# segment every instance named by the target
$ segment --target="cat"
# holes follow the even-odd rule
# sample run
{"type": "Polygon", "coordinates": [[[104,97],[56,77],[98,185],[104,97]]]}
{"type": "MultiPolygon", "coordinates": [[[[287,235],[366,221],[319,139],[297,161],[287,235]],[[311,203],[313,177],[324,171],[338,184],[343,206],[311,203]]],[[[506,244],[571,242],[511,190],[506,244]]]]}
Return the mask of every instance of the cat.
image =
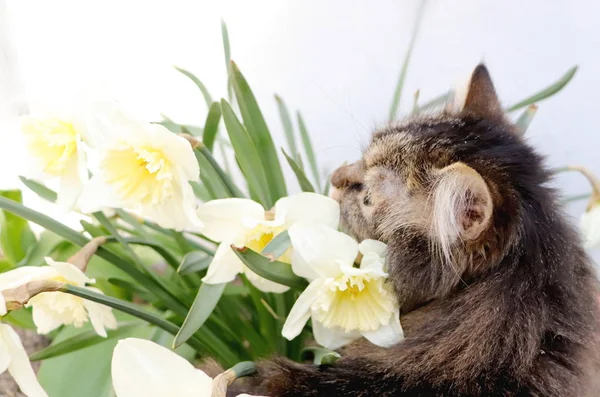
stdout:
{"type": "Polygon", "coordinates": [[[380,348],[362,340],[342,350],[342,358],[332,365],[299,364],[280,357],[260,363],[257,379],[260,394],[276,397],[333,396],[558,396],[598,396],[595,386],[600,321],[596,296],[598,291],[597,280],[577,235],[563,214],[554,191],[547,186],[551,175],[539,154],[528,145],[504,113],[485,65],[475,67],[461,101],[435,115],[416,116],[376,131],[361,160],[337,169],[331,179],[340,208],[343,227],[358,239],[377,239],[386,242],[389,279],[399,299],[406,339],[391,348],[380,348]]]}

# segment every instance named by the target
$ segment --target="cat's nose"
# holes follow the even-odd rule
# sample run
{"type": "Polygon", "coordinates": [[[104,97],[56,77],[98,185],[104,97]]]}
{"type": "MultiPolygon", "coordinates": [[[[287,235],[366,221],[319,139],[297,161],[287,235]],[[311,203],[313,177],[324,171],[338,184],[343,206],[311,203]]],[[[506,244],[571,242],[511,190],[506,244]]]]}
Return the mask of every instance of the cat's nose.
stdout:
{"type": "Polygon", "coordinates": [[[355,163],[355,164],[346,165],[338,168],[331,176],[331,182],[332,186],[338,189],[341,189],[353,184],[361,183],[361,180],[359,170],[359,165],[355,163]]]}

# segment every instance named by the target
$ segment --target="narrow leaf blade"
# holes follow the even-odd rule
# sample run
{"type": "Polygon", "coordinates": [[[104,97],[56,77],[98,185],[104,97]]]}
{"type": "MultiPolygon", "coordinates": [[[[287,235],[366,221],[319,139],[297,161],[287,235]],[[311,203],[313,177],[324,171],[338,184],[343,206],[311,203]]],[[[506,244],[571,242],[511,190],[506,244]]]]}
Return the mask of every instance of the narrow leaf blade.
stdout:
{"type": "Polygon", "coordinates": [[[572,79],[578,70],[578,66],[574,66],[567,71],[559,80],[542,90],[535,94],[507,108],[507,112],[511,112],[540,101],[549,97],[555,94],[565,87],[572,79]]]}
{"type": "Polygon", "coordinates": [[[290,166],[295,174],[299,184],[303,192],[315,192],[315,190],[311,183],[306,176],[304,172],[292,158],[282,149],[284,155],[290,166]]]}
{"type": "Polygon", "coordinates": [[[299,111],[297,114],[297,120],[304,148],[305,153],[309,163],[314,182],[319,188],[321,185],[320,176],[315,154],[314,153],[313,146],[309,134],[302,116],[299,111]]]}
{"type": "Polygon", "coordinates": [[[194,74],[187,70],[179,67],[175,67],[176,70],[183,74],[187,77],[194,82],[194,84],[198,87],[202,94],[206,103],[209,108],[213,102],[213,101],[205,85],[201,82],[199,78],[194,75],[194,74]]]}
{"type": "Polygon", "coordinates": [[[288,149],[292,155],[295,161],[298,162],[298,152],[297,148],[293,129],[288,109],[281,97],[275,94],[275,99],[277,103],[279,111],[280,117],[287,142],[288,145],[288,149]]]}
{"type": "Polygon", "coordinates": [[[538,107],[534,104],[527,106],[527,108],[516,121],[515,124],[518,129],[518,135],[523,136],[527,130],[537,111],[538,107]]]}
{"type": "Polygon", "coordinates": [[[177,274],[184,275],[199,272],[207,269],[209,265],[213,258],[201,251],[193,251],[186,254],[183,258],[177,270],[177,274]]]}
{"type": "Polygon", "coordinates": [[[205,123],[203,135],[203,142],[207,149],[212,152],[213,150],[215,140],[218,130],[219,124],[221,117],[221,108],[219,102],[213,102],[209,109],[209,111],[205,123]]]}

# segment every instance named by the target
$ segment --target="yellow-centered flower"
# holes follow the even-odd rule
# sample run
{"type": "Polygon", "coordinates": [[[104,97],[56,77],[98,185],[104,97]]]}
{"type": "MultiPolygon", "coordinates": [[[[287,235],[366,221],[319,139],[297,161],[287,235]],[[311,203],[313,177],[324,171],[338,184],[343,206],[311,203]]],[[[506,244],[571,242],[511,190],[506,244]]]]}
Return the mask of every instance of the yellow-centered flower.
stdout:
{"type": "MultiPolygon", "coordinates": [[[[260,253],[274,237],[286,230],[295,223],[322,224],[337,228],[339,220],[339,206],[337,202],[325,196],[312,193],[302,193],[279,199],[271,212],[266,210],[259,204],[251,200],[234,198],[210,201],[199,207],[198,214],[205,226],[203,233],[210,238],[221,243],[217,250],[213,260],[203,281],[210,284],[230,282],[240,273],[244,273],[250,281],[259,289],[266,292],[286,292],[289,288],[273,282],[259,276],[246,267],[230,248],[232,244],[238,247],[248,247],[253,250],[260,253]]],[[[289,251],[277,259],[284,262],[290,263],[289,251]]]]}
{"type": "Polygon", "coordinates": [[[83,149],[82,138],[83,126],[70,119],[54,117],[32,117],[22,119],[22,132],[25,139],[27,151],[31,157],[32,169],[29,175],[37,179],[58,179],[60,186],[58,192],[57,202],[64,210],[69,210],[74,207],[82,190],[83,184],[87,179],[86,155],[83,149]]]}
{"type": "MultiPolygon", "coordinates": [[[[39,334],[46,334],[63,325],[71,324],[77,327],[82,327],[89,319],[97,333],[106,338],[106,328],[115,329],[118,324],[110,308],[95,302],[89,301],[79,297],[61,292],[54,291],[40,293],[31,298],[26,307],[32,307],[33,313],[33,319],[39,334]]],[[[55,262],[50,258],[46,258],[47,266],[25,266],[0,274],[0,291],[16,288],[36,280],[51,280],[89,289],[102,294],[100,290],[86,286],[96,281],[87,277],[82,271],[72,264],[64,262],[55,262]]],[[[5,303],[0,292],[0,315],[6,314],[5,303]]]]}
{"type": "Polygon", "coordinates": [[[84,191],[81,201],[82,209],[86,212],[91,212],[106,208],[126,208],[151,219],[163,227],[179,230],[202,227],[195,212],[197,206],[195,197],[189,182],[199,180],[199,167],[189,142],[173,133],[161,125],[130,120],[110,109],[100,109],[101,115],[93,120],[102,120],[90,124],[99,155],[98,165],[93,171],[93,176],[84,191]]]}
{"type": "Polygon", "coordinates": [[[336,349],[362,336],[375,344],[382,346],[391,346],[404,338],[399,319],[399,305],[390,285],[386,284],[387,274],[384,269],[386,245],[374,240],[366,240],[359,244],[349,236],[330,228],[320,225],[307,226],[298,224],[291,227],[289,233],[293,248],[292,259],[292,268],[297,275],[307,278],[311,282],[297,300],[289,314],[283,328],[283,336],[291,340],[300,334],[308,319],[312,317],[312,327],[316,341],[327,348],[336,349]],[[362,255],[359,268],[353,265],[360,251],[362,255]]]}

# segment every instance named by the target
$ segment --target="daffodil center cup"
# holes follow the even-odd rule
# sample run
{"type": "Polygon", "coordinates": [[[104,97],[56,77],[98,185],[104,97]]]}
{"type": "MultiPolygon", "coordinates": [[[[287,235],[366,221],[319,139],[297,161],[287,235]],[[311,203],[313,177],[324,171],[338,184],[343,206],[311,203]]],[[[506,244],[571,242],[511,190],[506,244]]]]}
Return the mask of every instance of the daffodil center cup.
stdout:
{"type": "Polygon", "coordinates": [[[316,319],[326,327],[338,327],[343,329],[347,332],[356,331],[374,331],[388,324],[395,309],[393,301],[390,297],[391,292],[385,282],[384,278],[376,275],[365,273],[357,275],[344,275],[327,280],[327,289],[320,293],[313,306],[313,312],[316,316],[316,319]]]}
{"type": "Polygon", "coordinates": [[[136,203],[149,204],[157,204],[162,202],[173,194],[175,182],[171,164],[162,151],[152,148],[137,148],[127,145],[123,145],[119,148],[109,150],[99,166],[104,170],[108,183],[115,187],[116,194],[122,199],[136,203]]]}
{"type": "Polygon", "coordinates": [[[75,128],[71,123],[53,118],[48,119],[31,119],[24,122],[22,130],[26,141],[27,147],[34,158],[38,159],[45,173],[55,176],[59,176],[64,173],[73,156],[77,154],[77,144],[79,135],[75,128]]]}
{"type": "MultiPolygon", "coordinates": [[[[285,230],[283,226],[274,226],[262,224],[261,223],[247,232],[245,238],[245,246],[260,254],[264,249],[274,238],[285,230]]],[[[290,248],[277,260],[287,263],[291,263],[290,248]]]]}

